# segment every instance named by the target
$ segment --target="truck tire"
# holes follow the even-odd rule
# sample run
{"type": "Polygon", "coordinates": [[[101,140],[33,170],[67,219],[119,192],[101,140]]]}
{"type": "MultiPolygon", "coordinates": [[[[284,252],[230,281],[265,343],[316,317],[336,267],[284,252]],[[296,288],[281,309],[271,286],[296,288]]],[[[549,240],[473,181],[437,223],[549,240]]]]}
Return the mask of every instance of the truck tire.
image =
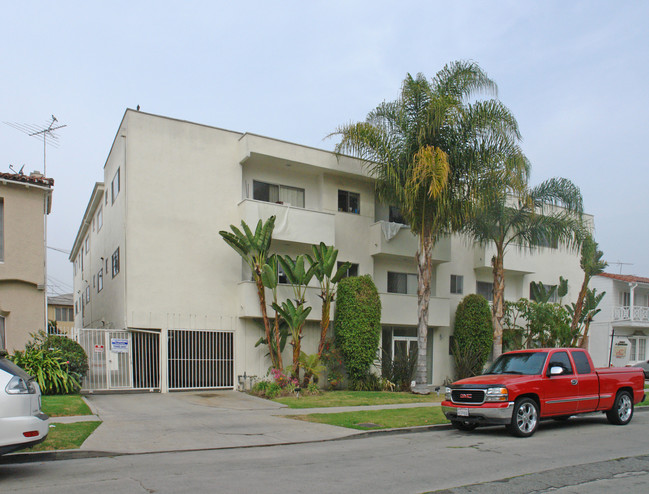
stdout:
{"type": "Polygon", "coordinates": [[[478,426],[476,425],[478,424],[467,421],[459,420],[452,420],[451,423],[452,427],[453,427],[458,430],[463,431],[472,431],[478,426]]]}
{"type": "Polygon", "coordinates": [[[628,391],[619,391],[617,394],[612,408],[606,412],[607,418],[610,423],[616,425],[625,425],[630,422],[634,411],[633,399],[628,391]]]}
{"type": "Polygon", "coordinates": [[[511,423],[506,426],[509,432],[513,435],[519,437],[529,437],[536,431],[539,421],[538,405],[533,399],[524,397],[516,400],[514,407],[511,423]]]}

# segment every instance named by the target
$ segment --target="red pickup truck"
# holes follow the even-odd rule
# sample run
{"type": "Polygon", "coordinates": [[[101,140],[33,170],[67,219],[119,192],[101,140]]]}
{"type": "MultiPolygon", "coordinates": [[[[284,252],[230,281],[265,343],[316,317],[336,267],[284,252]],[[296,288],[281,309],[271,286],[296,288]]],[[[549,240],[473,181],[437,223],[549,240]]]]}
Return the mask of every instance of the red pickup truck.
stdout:
{"type": "Polygon", "coordinates": [[[504,424],[512,434],[522,437],[530,437],[536,430],[541,418],[564,420],[575,414],[601,411],[606,413],[609,422],[618,425],[627,425],[633,416],[634,405],[644,400],[644,375],[641,368],[594,368],[590,355],[584,349],[568,348],[553,348],[514,351],[502,354],[483,375],[460,380],[447,387],[445,399],[442,404],[442,410],[455,428],[462,430],[472,430],[481,425],[504,424]]]}

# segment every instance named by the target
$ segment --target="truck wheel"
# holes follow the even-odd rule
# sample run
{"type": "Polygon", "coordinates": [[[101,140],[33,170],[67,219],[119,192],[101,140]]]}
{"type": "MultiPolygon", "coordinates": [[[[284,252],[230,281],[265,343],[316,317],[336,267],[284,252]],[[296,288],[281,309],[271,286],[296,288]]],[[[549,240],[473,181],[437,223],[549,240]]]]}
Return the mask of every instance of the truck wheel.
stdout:
{"type": "Polygon", "coordinates": [[[535,433],[538,426],[539,420],[538,406],[535,401],[529,398],[520,398],[515,403],[511,423],[507,425],[508,431],[512,434],[519,437],[528,437],[535,433]]]}
{"type": "Polygon", "coordinates": [[[451,423],[452,427],[459,430],[464,431],[472,431],[478,426],[476,425],[478,424],[467,421],[457,420],[452,420],[451,423]]]}
{"type": "Polygon", "coordinates": [[[629,423],[633,415],[634,407],[632,398],[628,391],[619,391],[616,397],[612,408],[606,412],[609,423],[616,425],[625,425],[629,423]]]}

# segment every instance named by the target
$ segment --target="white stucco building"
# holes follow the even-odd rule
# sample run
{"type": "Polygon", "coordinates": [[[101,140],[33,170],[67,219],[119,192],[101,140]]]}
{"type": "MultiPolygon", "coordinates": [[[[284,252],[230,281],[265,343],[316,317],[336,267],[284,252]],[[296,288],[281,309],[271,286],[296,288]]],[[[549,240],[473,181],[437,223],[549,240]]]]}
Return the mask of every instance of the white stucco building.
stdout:
{"type": "MultiPolygon", "coordinates": [[[[406,227],[391,232],[388,224],[393,211],[376,200],[373,183],[356,160],[321,150],[253,134],[235,132],[127,109],[104,167],[104,181],[95,185],[70,256],[74,266],[75,326],[86,328],[111,328],[128,331],[115,337],[118,347],[134,334],[161,336],[169,345],[152,344],[151,348],[160,354],[159,372],[143,381],[136,370],[145,343],[128,340],[136,355],[112,362],[111,370],[131,366],[130,385],[156,388],[201,387],[201,383],[192,383],[188,375],[210,373],[205,366],[222,365],[226,376],[213,385],[231,387],[239,374],[265,375],[269,364],[264,346],[254,347],[261,334],[257,321],[260,311],[256,291],[237,253],[223,241],[218,232],[244,221],[250,226],[273,215],[277,216],[272,251],[284,254],[310,253],[311,245],[322,241],[339,249],[339,261],[351,261],[353,274],[372,274],[382,301],[383,346],[391,352],[405,351],[416,344],[417,305],[415,252],[418,242],[406,227]],[[205,342],[221,347],[208,354],[199,350],[205,342]],[[160,378],[161,385],[150,384],[160,378]]],[[[429,313],[428,376],[430,384],[440,384],[453,377],[449,340],[455,307],[466,294],[477,292],[490,296],[492,248],[477,246],[460,236],[440,241],[435,249],[435,264],[429,313]]],[[[513,300],[529,295],[530,281],[556,285],[560,275],[570,279],[568,299],[575,300],[582,277],[578,253],[547,247],[532,253],[513,250],[506,255],[506,299],[513,300]]],[[[315,285],[308,292],[308,302],[313,306],[302,347],[308,353],[315,351],[319,334],[320,303],[315,285]]],[[[97,343],[95,358],[113,358],[112,339],[97,343]]],[[[284,361],[290,361],[288,344],[284,361]]]]}
{"type": "Polygon", "coordinates": [[[610,364],[616,366],[623,366],[628,363],[649,359],[648,344],[649,336],[649,278],[630,275],[604,273],[592,278],[589,284],[590,289],[596,289],[598,293],[606,292],[599,306],[601,310],[594,318],[589,331],[589,349],[596,365],[601,366],[606,366],[610,364]]]}

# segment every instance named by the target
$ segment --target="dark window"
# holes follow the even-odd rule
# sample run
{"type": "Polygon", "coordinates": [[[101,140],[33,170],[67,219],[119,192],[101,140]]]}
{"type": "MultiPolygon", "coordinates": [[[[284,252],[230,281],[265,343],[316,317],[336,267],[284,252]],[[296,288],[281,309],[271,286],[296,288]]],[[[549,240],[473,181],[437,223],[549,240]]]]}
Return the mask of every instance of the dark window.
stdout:
{"type": "MultiPolygon", "coordinates": [[[[536,283],[540,290],[545,291],[545,294],[552,290],[552,294],[547,301],[550,303],[558,303],[558,294],[557,285],[553,285],[540,283],[536,283]]],[[[530,282],[530,295],[529,299],[532,301],[537,301],[536,293],[533,288],[535,282],[530,282]]]]}
{"type": "Polygon", "coordinates": [[[585,352],[581,351],[573,351],[571,352],[576,369],[578,374],[587,374],[591,373],[591,367],[585,352]]]}
{"type": "Polygon", "coordinates": [[[120,169],[118,168],[116,173],[112,181],[111,186],[111,196],[112,200],[111,204],[115,204],[114,203],[120,191],[120,169]]]}
{"type": "Polygon", "coordinates": [[[476,294],[481,295],[490,302],[493,302],[493,282],[482,282],[478,281],[476,284],[476,294]]]}
{"type": "Polygon", "coordinates": [[[98,293],[102,291],[103,287],[103,269],[104,268],[100,269],[97,275],[97,289],[98,293]]]}
{"type": "Polygon", "coordinates": [[[119,273],[120,269],[120,259],[119,246],[112,255],[112,276],[113,278],[119,273]]]}
{"type": "MultiPolygon", "coordinates": [[[[350,267],[348,269],[344,277],[358,276],[358,274],[359,264],[355,263],[352,263],[350,267]]],[[[338,260],[337,265],[337,269],[341,269],[339,268],[345,263],[338,260]]]]}
{"type": "Polygon", "coordinates": [[[399,208],[394,206],[389,206],[389,222],[404,224],[407,224],[399,208]]]}
{"type": "Polygon", "coordinates": [[[408,273],[388,272],[388,293],[413,294],[417,294],[417,275],[415,274],[408,273]]]}
{"type": "Polygon", "coordinates": [[[360,214],[360,194],[352,192],[342,190],[338,190],[338,211],[352,213],[356,214],[360,214]]]}
{"type": "Polygon", "coordinates": [[[572,365],[571,364],[567,352],[561,351],[562,352],[557,352],[552,355],[548,369],[557,366],[563,368],[563,375],[568,375],[573,373],[572,365]]]}
{"type": "Polygon", "coordinates": [[[289,281],[287,276],[281,266],[278,266],[278,283],[283,284],[289,284],[289,281]]]}
{"type": "Polygon", "coordinates": [[[551,236],[552,237],[545,236],[544,237],[540,239],[538,245],[541,247],[558,248],[558,241],[557,237],[551,236]]]}
{"type": "Polygon", "coordinates": [[[253,183],[253,199],[268,202],[284,204],[304,208],[305,206],[305,193],[304,189],[281,185],[267,183],[255,180],[253,183]]]}
{"type": "Polygon", "coordinates": [[[452,274],[450,278],[450,293],[455,294],[462,294],[463,292],[463,276],[459,275],[454,275],[452,274]]]}

